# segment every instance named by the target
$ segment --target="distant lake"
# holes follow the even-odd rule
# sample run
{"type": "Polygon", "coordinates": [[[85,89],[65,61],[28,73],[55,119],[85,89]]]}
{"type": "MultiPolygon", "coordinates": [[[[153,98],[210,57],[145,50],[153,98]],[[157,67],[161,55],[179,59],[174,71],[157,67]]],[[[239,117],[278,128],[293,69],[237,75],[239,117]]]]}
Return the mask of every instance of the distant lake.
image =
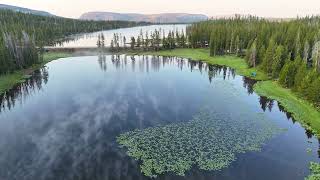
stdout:
{"type": "Polygon", "coordinates": [[[237,158],[230,166],[219,171],[205,171],[194,168],[186,173],[185,178],[169,173],[162,175],[156,179],[221,180],[300,180],[309,174],[308,165],[309,161],[319,161],[318,155],[319,141],[314,136],[291,117],[290,113],[286,113],[278,102],[259,96],[252,91],[255,81],[242,76],[236,75],[233,69],[222,66],[215,66],[182,58],[149,56],[124,56],[98,55],[96,56],[74,57],[62,59],[48,63],[45,67],[35,72],[30,80],[17,86],[6,94],[0,97],[0,180],[125,180],[150,179],[141,174],[139,162],[129,157],[116,141],[116,137],[123,133],[137,129],[143,130],[150,127],[163,126],[175,123],[185,123],[189,121],[204,107],[209,107],[213,114],[218,114],[222,121],[227,117],[235,123],[237,119],[242,118],[253,121],[256,114],[264,115],[265,120],[287,130],[264,143],[261,152],[250,152],[237,154],[237,158]]]}
{"type": "MultiPolygon", "coordinates": [[[[146,34],[147,31],[149,33],[149,37],[150,37],[150,33],[154,31],[155,30],[161,31],[161,38],[163,34],[163,33],[167,36],[170,30],[175,32],[177,31],[181,32],[182,30],[185,33],[187,25],[185,24],[179,24],[173,25],[159,25],[141,26],[130,28],[124,28],[111,30],[103,31],[92,33],[90,33],[75,35],[67,37],[64,41],[61,42],[61,44],[57,44],[56,47],[64,47],[68,48],[75,47],[96,47],[97,42],[99,34],[103,33],[105,37],[105,44],[106,46],[110,46],[111,40],[113,37],[114,33],[118,33],[121,37],[125,36],[127,38],[126,42],[129,43],[132,36],[136,38],[140,35],[141,29],[143,33],[144,38],[146,34]]],[[[124,44],[122,43],[121,43],[121,47],[124,44]]],[[[123,38],[120,38],[121,42],[123,38]]]]}

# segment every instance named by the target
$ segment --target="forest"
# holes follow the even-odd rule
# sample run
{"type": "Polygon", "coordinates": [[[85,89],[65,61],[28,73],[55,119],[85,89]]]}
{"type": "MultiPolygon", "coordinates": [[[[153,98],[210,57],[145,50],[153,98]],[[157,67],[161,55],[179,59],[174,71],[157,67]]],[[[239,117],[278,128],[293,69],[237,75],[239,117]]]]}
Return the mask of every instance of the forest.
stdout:
{"type": "Polygon", "coordinates": [[[71,34],[84,33],[112,29],[149,24],[142,22],[112,21],[88,21],[65,18],[55,16],[53,17],[49,17],[15,12],[8,10],[0,10],[0,74],[10,73],[16,70],[26,68],[36,63],[39,63],[42,59],[43,47],[47,45],[52,45],[59,42],[60,39],[62,39],[71,34]]]}
{"type": "Polygon", "coordinates": [[[210,56],[225,55],[232,55],[244,57],[249,67],[256,67],[265,72],[269,78],[277,80],[283,87],[291,89],[306,99],[312,102],[318,107],[320,106],[320,21],[320,17],[312,17],[298,18],[294,20],[287,21],[285,20],[273,21],[251,16],[245,17],[238,17],[226,19],[211,20],[194,24],[188,27],[187,32],[191,48],[198,48],[205,47],[210,44],[210,56]]]}

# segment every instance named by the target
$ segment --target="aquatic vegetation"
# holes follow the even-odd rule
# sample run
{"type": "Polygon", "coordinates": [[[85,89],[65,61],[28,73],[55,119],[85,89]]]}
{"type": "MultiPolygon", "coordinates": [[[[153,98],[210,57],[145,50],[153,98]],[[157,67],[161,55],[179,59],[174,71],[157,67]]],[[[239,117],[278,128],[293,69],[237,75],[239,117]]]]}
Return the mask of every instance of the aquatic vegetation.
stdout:
{"type": "Polygon", "coordinates": [[[307,180],[320,180],[320,164],[318,163],[312,162],[311,161],[310,166],[311,175],[304,179],[307,180]]]}
{"type": "Polygon", "coordinates": [[[218,114],[205,111],[199,113],[189,122],[149,128],[142,130],[137,130],[121,134],[117,139],[118,143],[123,147],[127,148],[127,154],[136,160],[142,162],[141,166],[141,170],[146,176],[153,177],[169,172],[173,172],[182,176],[195,165],[202,170],[220,170],[229,166],[232,162],[236,160],[236,154],[251,151],[260,151],[262,146],[266,140],[272,138],[275,133],[281,131],[274,125],[265,119],[262,114],[257,114],[258,118],[250,120],[251,119],[240,118],[236,120],[218,114]]]}

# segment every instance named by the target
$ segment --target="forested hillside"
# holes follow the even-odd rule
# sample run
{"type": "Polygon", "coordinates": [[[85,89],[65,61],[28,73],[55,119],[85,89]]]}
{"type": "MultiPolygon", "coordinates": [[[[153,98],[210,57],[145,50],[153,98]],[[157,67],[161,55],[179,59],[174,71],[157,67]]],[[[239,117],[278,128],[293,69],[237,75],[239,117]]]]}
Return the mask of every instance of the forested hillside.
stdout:
{"type": "Polygon", "coordinates": [[[60,38],[64,38],[66,36],[77,33],[81,33],[125,27],[129,27],[144,24],[146,23],[141,23],[121,21],[87,21],[64,18],[56,17],[50,17],[21,13],[8,10],[0,10],[0,74],[8,73],[18,69],[25,68],[35,63],[41,62],[41,48],[45,45],[50,45],[60,38]]]}
{"type": "Polygon", "coordinates": [[[267,73],[270,78],[274,79],[278,79],[279,83],[283,86],[291,89],[312,102],[317,106],[320,106],[320,17],[310,17],[302,18],[290,21],[270,21],[254,17],[238,17],[230,19],[223,19],[207,21],[194,24],[188,28],[188,33],[190,45],[195,48],[210,45],[210,52],[211,56],[220,55],[232,54],[245,57],[250,67],[257,67],[267,73]]]}
{"type": "Polygon", "coordinates": [[[3,9],[8,10],[12,10],[12,11],[24,13],[31,14],[39,15],[44,16],[54,16],[54,15],[48,12],[44,11],[35,10],[21,7],[15,6],[4,4],[0,4],[0,9],[5,10],[3,9]]]}

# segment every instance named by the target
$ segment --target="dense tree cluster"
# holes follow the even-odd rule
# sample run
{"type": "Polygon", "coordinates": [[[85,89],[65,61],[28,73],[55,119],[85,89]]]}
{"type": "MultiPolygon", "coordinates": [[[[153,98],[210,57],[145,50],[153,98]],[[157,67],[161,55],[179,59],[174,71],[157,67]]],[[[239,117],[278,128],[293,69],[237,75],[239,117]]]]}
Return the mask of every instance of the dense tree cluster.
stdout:
{"type": "Polygon", "coordinates": [[[110,49],[111,51],[116,52],[120,51],[122,47],[123,48],[126,49],[128,44],[129,45],[131,50],[142,50],[146,51],[150,50],[157,51],[163,49],[167,49],[184,48],[188,46],[187,36],[186,36],[184,31],[177,31],[179,30],[174,31],[170,31],[166,34],[163,30],[159,29],[159,30],[155,29],[154,31],[150,32],[148,32],[148,31],[144,33],[141,28],[139,35],[137,36],[139,37],[131,37],[129,43],[127,43],[127,37],[123,36],[120,35],[122,34],[115,33],[112,40],[111,39],[110,49]]]}
{"type": "Polygon", "coordinates": [[[298,93],[318,106],[320,106],[320,38],[320,17],[314,17],[298,18],[294,20],[287,21],[285,20],[273,21],[250,16],[246,17],[237,16],[236,18],[211,20],[194,24],[188,27],[187,32],[191,47],[195,48],[204,47],[210,44],[210,55],[220,55],[231,54],[245,57],[250,67],[257,67],[266,72],[270,78],[278,79],[280,84],[287,88],[291,88],[298,93]]]}
{"type": "Polygon", "coordinates": [[[109,29],[113,29],[123,27],[129,27],[144,24],[146,23],[140,23],[121,21],[85,21],[65,18],[57,17],[49,17],[15,12],[8,10],[0,10],[0,74],[12,72],[17,69],[25,68],[35,63],[38,63],[41,59],[40,53],[43,46],[46,45],[52,45],[58,41],[56,40],[62,39],[71,34],[90,32],[109,29]]]}

